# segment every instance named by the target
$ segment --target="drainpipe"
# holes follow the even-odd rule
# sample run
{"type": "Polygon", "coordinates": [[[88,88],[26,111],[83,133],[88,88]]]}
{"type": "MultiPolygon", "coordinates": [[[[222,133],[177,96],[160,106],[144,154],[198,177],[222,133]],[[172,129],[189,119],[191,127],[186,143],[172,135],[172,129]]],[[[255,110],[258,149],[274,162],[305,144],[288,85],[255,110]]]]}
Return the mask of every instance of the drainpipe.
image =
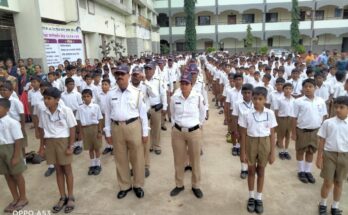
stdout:
{"type": "Polygon", "coordinates": [[[216,44],[216,50],[219,50],[220,46],[219,48],[219,41],[218,28],[219,20],[218,13],[219,15],[218,10],[218,0],[215,0],[215,12],[216,16],[215,14],[216,19],[215,26],[216,44]]]}
{"type": "Polygon", "coordinates": [[[169,19],[169,38],[170,54],[174,53],[173,52],[173,47],[172,32],[172,17],[171,4],[171,0],[169,0],[168,3],[169,13],[168,11],[169,19]]]}
{"type": "Polygon", "coordinates": [[[266,36],[265,27],[266,23],[264,22],[266,22],[266,18],[264,17],[266,17],[267,9],[267,5],[266,0],[263,0],[264,8],[262,20],[262,35],[263,33],[262,38],[263,42],[264,41],[266,40],[266,36]]]}
{"type": "Polygon", "coordinates": [[[315,37],[314,23],[315,19],[315,13],[317,9],[317,2],[316,0],[312,0],[314,1],[314,10],[312,10],[311,17],[311,33],[312,37],[311,35],[310,46],[310,50],[313,51],[313,41],[315,37]]]}

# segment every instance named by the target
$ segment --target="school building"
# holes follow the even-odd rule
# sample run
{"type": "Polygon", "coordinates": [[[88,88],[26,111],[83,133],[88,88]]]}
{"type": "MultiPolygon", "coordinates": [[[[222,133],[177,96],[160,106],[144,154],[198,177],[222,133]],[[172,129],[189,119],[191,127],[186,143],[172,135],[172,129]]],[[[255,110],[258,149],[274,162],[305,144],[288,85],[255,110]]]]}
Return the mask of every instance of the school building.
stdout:
{"type": "MultiPolygon", "coordinates": [[[[256,50],[264,46],[276,48],[290,48],[290,33],[292,0],[197,0],[195,11],[197,39],[197,48],[199,52],[205,50],[209,47],[222,48],[233,53],[237,53],[243,50],[245,46],[244,41],[246,34],[247,25],[250,24],[254,38],[255,36],[253,47],[256,50]]],[[[300,22],[299,27],[302,39],[300,41],[307,49],[311,49],[315,52],[320,52],[325,49],[343,51],[348,51],[348,0],[298,0],[300,13],[300,22]]],[[[185,38],[185,15],[183,7],[185,0],[155,0],[155,8],[158,13],[158,22],[160,29],[161,44],[170,46],[171,51],[184,51],[185,38]]]]}
{"type": "Polygon", "coordinates": [[[9,57],[15,60],[21,58],[25,59],[30,57],[34,59],[35,63],[39,63],[46,68],[52,62],[57,62],[61,60],[78,58],[87,59],[100,58],[104,56],[102,51],[109,52],[108,56],[125,55],[140,55],[148,53],[159,53],[160,47],[159,27],[157,24],[157,13],[154,9],[154,5],[153,0],[0,0],[0,60],[9,57]]]}

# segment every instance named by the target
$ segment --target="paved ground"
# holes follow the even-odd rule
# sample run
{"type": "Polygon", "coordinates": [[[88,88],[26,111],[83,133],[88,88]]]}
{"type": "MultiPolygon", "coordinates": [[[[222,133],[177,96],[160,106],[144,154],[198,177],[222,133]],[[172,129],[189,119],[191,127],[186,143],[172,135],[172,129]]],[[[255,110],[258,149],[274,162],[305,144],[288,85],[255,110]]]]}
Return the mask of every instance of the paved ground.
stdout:
{"type": "MultiPolygon", "coordinates": [[[[132,191],[125,199],[119,200],[115,197],[118,190],[113,156],[109,155],[102,157],[103,172],[98,176],[87,176],[87,171],[89,164],[88,153],[86,152],[74,157],[73,169],[75,180],[75,186],[76,208],[73,214],[107,215],[164,214],[195,214],[238,215],[249,214],[246,210],[246,201],[248,197],[247,183],[239,178],[240,165],[239,158],[231,156],[231,145],[225,142],[226,127],[222,126],[222,116],[217,114],[217,110],[211,107],[210,118],[204,128],[204,154],[202,158],[202,189],[204,193],[204,199],[198,200],[193,196],[190,184],[191,173],[186,173],[185,184],[187,189],[174,199],[169,196],[169,192],[175,186],[174,179],[174,168],[173,157],[170,140],[170,131],[162,132],[163,153],[159,156],[151,154],[151,176],[146,180],[144,199],[138,200],[132,191]]],[[[314,176],[318,179],[318,183],[305,185],[298,181],[296,177],[296,161],[284,161],[277,159],[275,163],[266,169],[266,181],[264,195],[265,214],[274,215],[278,214],[293,215],[312,215],[317,214],[317,204],[320,198],[320,191],[321,181],[318,170],[314,167],[314,176]]],[[[30,203],[25,209],[45,211],[50,210],[59,198],[54,175],[46,179],[43,174],[46,169],[46,164],[37,165],[30,165],[25,174],[28,196],[30,203]]],[[[11,198],[3,177],[0,177],[0,214],[11,198]]],[[[340,207],[348,213],[348,185],[346,182],[340,207]]],[[[33,131],[28,128],[29,132],[29,150],[38,150],[38,141],[33,139],[33,131]]],[[[294,158],[294,144],[292,144],[290,151],[294,158]]],[[[332,199],[330,195],[330,204],[332,199]]]]}

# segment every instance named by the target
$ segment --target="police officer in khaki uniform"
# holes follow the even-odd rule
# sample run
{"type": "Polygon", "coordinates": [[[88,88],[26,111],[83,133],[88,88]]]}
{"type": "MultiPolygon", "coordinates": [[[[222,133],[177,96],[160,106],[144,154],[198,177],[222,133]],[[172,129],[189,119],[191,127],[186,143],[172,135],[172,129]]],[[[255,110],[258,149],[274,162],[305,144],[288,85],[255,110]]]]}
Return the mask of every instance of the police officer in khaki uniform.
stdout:
{"type": "Polygon", "coordinates": [[[113,143],[115,150],[115,156],[117,177],[120,190],[117,196],[120,199],[125,197],[129,191],[133,189],[137,197],[141,199],[144,195],[144,192],[142,188],[144,185],[144,145],[147,141],[148,137],[148,120],[146,110],[146,106],[143,100],[143,95],[140,90],[132,86],[129,82],[129,67],[125,65],[121,65],[116,67],[114,75],[116,79],[118,87],[115,89],[110,91],[106,100],[105,117],[105,126],[104,130],[109,143],[113,143]],[[133,182],[131,178],[129,163],[131,164],[133,171],[133,182]]]}
{"type": "Polygon", "coordinates": [[[173,124],[172,133],[172,145],[174,157],[176,187],[171,191],[170,195],[175,196],[184,190],[184,172],[186,159],[188,154],[192,167],[192,191],[197,198],[202,198],[203,194],[200,188],[201,175],[200,166],[200,157],[202,137],[202,131],[201,127],[206,117],[206,108],[204,102],[203,96],[192,90],[192,75],[189,73],[185,73],[180,80],[180,87],[171,98],[170,105],[172,126],[173,124]]]}

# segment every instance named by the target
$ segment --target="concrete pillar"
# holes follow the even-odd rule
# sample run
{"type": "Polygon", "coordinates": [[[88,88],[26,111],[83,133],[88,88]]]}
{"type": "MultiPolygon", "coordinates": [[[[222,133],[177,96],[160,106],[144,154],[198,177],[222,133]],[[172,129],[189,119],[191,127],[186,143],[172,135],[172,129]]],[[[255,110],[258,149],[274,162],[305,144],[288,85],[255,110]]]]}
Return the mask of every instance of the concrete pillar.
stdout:
{"type": "Polygon", "coordinates": [[[18,45],[20,53],[20,57],[25,59],[29,58],[33,58],[35,63],[41,64],[45,72],[48,68],[46,61],[45,49],[42,28],[41,18],[38,0],[24,0],[19,5],[20,13],[16,13],[13,15],[14,19],[17,36],[18,45]]]}
{"type": "Polygon", "coordinates": [[[101,50],[99,47],[101,45],[101,41],[100,36],[98,33],[85,33],[84,32],[86,41],[85,40],[86,46],[86,54],[87,54],[86,58],[91,59],[97,58],[101,58],[102,57],[101,50]]]}

